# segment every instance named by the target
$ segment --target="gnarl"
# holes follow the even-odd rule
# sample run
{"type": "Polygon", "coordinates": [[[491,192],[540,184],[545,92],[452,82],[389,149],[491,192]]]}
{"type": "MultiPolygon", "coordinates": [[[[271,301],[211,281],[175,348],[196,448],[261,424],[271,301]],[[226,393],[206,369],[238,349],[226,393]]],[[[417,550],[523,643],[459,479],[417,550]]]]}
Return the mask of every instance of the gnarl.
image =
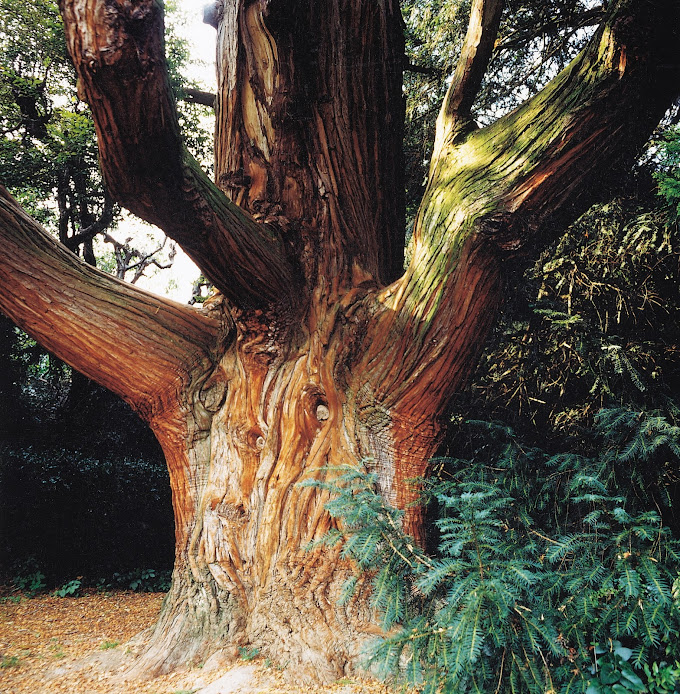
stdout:
{"type": "Polygon", "coordinates": [[[330,493],[298,484],[307,478],[326,479],[340,474],[338,467],[365,464],[372,470],[379,459],[382,487],[393,495],[396,487],[389,443],[389,414],[370,420],[366,380],[352,373],[351,361],[363,336],[361,315],[364,297],[360,295],[354,306],[327,299],[311,311],[306,324],[282,338],[261,312],[235,316],[232,341],[208,377],[196,378],[195,396],[169,418],[166,410],[155,425],[169,461],[177,526],[177,555],[173,589],[150,646],[137,670],[163,671],[189,659],[201,659],[221,646],[235,644],[255,648],[278,662],[287,662],[293,677],[330,681],[352,672],[365,637],[375,633],[374,616],[362,597],[341,606],[336,604],[344,582],[357,570],[339,556],[340,548],[308,547],[325,536],[334,523],[324,507],[330,493]],[[184,461],[175,461],[178,439],[185,440],[184,461]]]}

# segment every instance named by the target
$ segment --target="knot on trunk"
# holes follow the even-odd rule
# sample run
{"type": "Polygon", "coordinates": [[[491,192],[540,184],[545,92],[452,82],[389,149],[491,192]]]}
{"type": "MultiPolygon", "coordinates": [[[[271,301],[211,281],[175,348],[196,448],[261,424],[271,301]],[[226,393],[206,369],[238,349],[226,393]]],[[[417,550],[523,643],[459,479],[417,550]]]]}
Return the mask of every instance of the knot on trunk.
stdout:
{"type": "Polygon", "coordinates": [[[215,413],[222,405],[226,399],[227,391],[227,383],[219,374],[215,374],[208,379],[201,389],[199,394],[199,398],[203,406],[208,412],[215,413]]]}
{"type": "Polygon", "coordinates": [[[305,428],[309,428],[308,435],[312,435],[318,428],[321,425],[330,419],[331,413],[326,394],[322,387],[315,384],[310,384],[304,388],[303,395],[303,410],[305,414],[305,428]]]}
{"type": "Polygon", "coordinates": [[[529,223],[525,220],[520,219],[517,214],[511,214],[507,212],[504,212],[486,217],[478,224],[479,234],[493,241],[501,250],[510,252],[519,250],[524,244],[528,237],[529,223]]]}

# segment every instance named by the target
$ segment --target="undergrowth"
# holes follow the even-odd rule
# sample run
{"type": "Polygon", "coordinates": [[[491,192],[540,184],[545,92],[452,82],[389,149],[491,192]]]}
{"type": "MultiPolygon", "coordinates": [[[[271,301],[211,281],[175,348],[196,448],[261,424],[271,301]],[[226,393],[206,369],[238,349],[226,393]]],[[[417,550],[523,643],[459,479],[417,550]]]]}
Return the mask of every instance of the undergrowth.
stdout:
{"type": "MultiPolygon", "coordinates": [[[[55,597],[80,597],[85,592],[93,590],[100,592],[112,591],[155,592],[166,592],[170,589],[171,572],[167,570],[158,570],[150,568],[136,569],[122,573],[116,572],[109,576],[95,579],[81,576],[56,586],[52,592],[55,597]]],[[[40,570],[35,568],[35,561],[30,561],[17,568],[17,573],[10,579],[9,590],[29,598],[45,591],[47,587],[46,576],[40,570]]]]}
{"type": "Polygon", "coordinates": [[[481,442],[473,458],[441,462],[442,479],[426,484],[426,495],[437,508],[438,552],[428,556],[400,530],[401,512],[387,506],[376,492],[376,477],[353,469],[340,469],[334,482],[307,482],[335,493],[327,508],[342,526],[322,542],[343,545],[342,555],[355,561],[358,574],[347,582],[341,601],[349,599],[361,584],[358,577],[364,572],[371,574],[370,597],[385,635],[370,645],[366,664],[380,676],[420,688],[424,692],[585,692],[589,694],[680,691],[680,544],[664,521],[665,508],[670,504],[671,473],[680,459],[680,430],[660,415],[619,408],[601,411],[595,422],[593,455],[551,454],[523,444],[509,427],[487,422],[467,422],[481,442]]]}

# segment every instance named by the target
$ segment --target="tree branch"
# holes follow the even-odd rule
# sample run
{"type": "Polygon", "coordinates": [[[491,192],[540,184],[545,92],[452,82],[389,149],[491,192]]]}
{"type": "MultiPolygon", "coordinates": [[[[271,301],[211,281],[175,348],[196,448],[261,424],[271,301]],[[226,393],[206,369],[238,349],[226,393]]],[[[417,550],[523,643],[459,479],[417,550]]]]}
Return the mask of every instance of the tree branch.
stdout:
{"type": "Polygon", "coordinates": [[[145,254],[138,250],[129,246],[131,238],[126,239],[125,243],[121,243],[109,234],[104,234],[104,241],[112,245],[114,249],[114,255],[116,259],[116,276],[118,279],[125,280],[125,276],[129,271],[134,271],[133,278],[129,280],[130,284],[135,284],[142,277],[149,266],[154,265],[160,269],[168,269],[172,266],[176,252],[176,248],[172,246],[168,258],[169,262],[164,264],[154,257],[162,251],[166,244],[168,237],[164,237],[160,245],[156,249],[145,254]]]}
{"type": "Polygon", "coordinates": [[[570,28],[572,33],[577,30],[590,26],[598,25],[604,19],[605,11],[603,7],[599,6],[584,11],[560,22],[560,18],[529,27],[524,27],[505,37],[495,48],[497,52],[519,48],[526,44],[531,40],[550,32],[556,33],[561,29],[570,28]]]}
{"type": "Polygon", "coordinates": [[[469,120],[471,108],[477,95],[491,58],[500,23],[504,0],[474,0],[472,7],[467,31],[460,57],[443,105],[441,114],[450,127],[457,129],[469,120]]]}
{"type": "Polygon", "coordinates": [[[197,103],[214,109],[215,105],[216,95],[212,93],[193,88],[185,88],[183,100],[190,103],[197,103]]]}
{"type": "Polygon", "coordinates": [[[443,70],[433,67],[416,65],[409,62],[404,65],[404,71],[417,74],[421,74],[435,78],[440,78],[444,76],[443,70]]]}
{"type": "Polygon", "coordinates": [[[73,367],[119,395],[134,407],[148,421],[163,408],[162,398],[175,381],[190,377],[191,370],[201,363],[210,364],[210,351],[217,341],[220,329],[218,324],[195,310],[156,296],[113,278],[86,264],[60,244],[24,213],[13,198],[0,185],[0,309],[44,346],[73,367]]]}
{"type": "Polygon", "coordinates": [[[674,0],[620,0],[583,52],[544,89],[517,110],[484,129],[461,133],[449,122],[459,115],[445,110],[440,118],[437,150],[432,162],[428,186],[415,224],[412,259],[406,275],[378,297],[386,311],[367,337],[369,345],[367,360],[376,392],[386,407],[417,408],[419,398],[436,398],[443,406],[452,390],[460,388],[503,299],[503,276],[514,265],[503,262],[511,254],[533,256],[595,201],[598,191],[621,182],[653,130],[680,91],[680,5],[674,0]]]}
{"type": "Polygon", "coordinates": [[[523,106],[484,129],[472,131],[459,141],[445,135],[452,128],[445,122],[457,116],[440,116],[439,150],[432,164],[428,192],[424,199],[416,235],[428,244],[451,231],[451,221],[442,224],[441,201],[444,195],[462,212],[465,227],[495,241],[502,250],[517,250],[540,236],[542,241],[561,230],[593,202],[597,191],[620,180],[680,91],[680,6],[673,0],[620,0],[582,53],[550,83],[523,106]]]}
{"type": "Polygon", "coordinates": [[[61,0],[68,47],[79,78],[79,92],[91,107],[98,136],[101,166],[109,190],[113,197],[136,215],[160,227],[185,250],[208,278],[234,303],[241,306],[260,306],[273,302],[291,302],[296,293],[295,277],[287,258],[287,245],[275,230],[256,222],[225,197],[182,146],[174,101],[168,82],[163,45],[163,8],[158,0],[142,0],[133,4],[122,0],[61,0]]]}
{"type": "Polygon", "coordinates": [[[110,226],[114,220],[115,205],[114,201],[107,195],[105,195],[104,206],[101,215],[86,227],[73,236],[64,238],[63,242],[71,251],[75,252],[80,244],[90,241],[96,236],[110,226]]]}

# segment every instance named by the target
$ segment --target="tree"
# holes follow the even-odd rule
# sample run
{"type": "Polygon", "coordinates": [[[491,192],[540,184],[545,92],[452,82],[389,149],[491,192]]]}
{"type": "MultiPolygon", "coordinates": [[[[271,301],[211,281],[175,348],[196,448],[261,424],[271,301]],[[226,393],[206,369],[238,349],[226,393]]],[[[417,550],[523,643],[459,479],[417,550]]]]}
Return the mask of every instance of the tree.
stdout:
{"type": "Polygon", "coordinates": [[[466,38],[438,120],[427,186],[416,217],[408,264],[403,270],[404,198],[401,173],[403,32],[398,4],[365,0],[217,4],[212,15],[218,29],[215,184],[183,148],[163,56],[162,7],[156,1],[61,0],[68,47],[97,130],[101,168],[110,193],[121,205],[160,227],[189,254],[220,293],[201,307],[181,306],[119,282],[81,263],[49,237],[3,192],[1,212],[0,306],[10,317],[67,362],[124,397],[152,427],[164,449],[170,473],[176,524],[176,557],[172,588],[140,668],[166,669],[230,642],[249,643],[293,666],[297,675],[331,679],[352,666],[364,636],[374,630],[366,604],[337,605],[336,599],[353,567],[331,550],[305,548],[331,528],[324,490],[297,484],[304,479],[333,477],[333,467],[363,465],[378,476],[381,495],[405,511],[404,526],[419,544],[425,538],[415,479],[423,475],[440,438],[442,413],[451,394],[464,387],[503,300],[505,281],[513,270],[587,208],[602,183],[619,180],[678,93],[680,17],[674,0],[621,0],[613,5],[585,49],[533,98],[482,129],[472,121],[471,110],[493,51],[502,8],[500,0],[474,1],[466,38]]]}

